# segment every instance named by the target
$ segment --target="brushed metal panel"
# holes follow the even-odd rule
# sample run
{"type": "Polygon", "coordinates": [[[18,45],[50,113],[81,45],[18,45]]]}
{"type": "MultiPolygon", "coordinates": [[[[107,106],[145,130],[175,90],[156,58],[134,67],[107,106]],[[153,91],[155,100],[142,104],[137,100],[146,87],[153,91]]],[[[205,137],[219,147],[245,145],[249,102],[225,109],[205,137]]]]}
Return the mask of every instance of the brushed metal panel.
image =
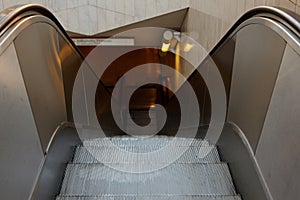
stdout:
{"type": "Polygon", "coordinates": [[[72,98],[73,88],[76,76],[81,65],[83,61],[83,59],[71,45],[72,44],[68,43],[66,39],[64,38],[59,34],[58,36],[59,46],[59,54],[62,70],[62,74],[63,78],[65,95],[66,101],[66,107],[68,119],[68,121],[73,121],[72,106],[72,98]]]}
{"type": "Polygon", "coordinates": [[[228,101],[229,97],[230,91],[232,72],[234,59],[235,49],[235,42],[236,38],[234,36],[229,38],[224,43],[224,44],[216,50],[211,57],[213,57],[212,58],[219,70],[224,82],[224,85],[226,90],[227,98],[228,101]]]}
{"type": "Polygon", "coordinates": [[[252,24],[245,27],[238,32],[236,38],[235,59],[234,57],[233,72],[229,104],[228,121],[235,123],[242,129],[250,143],[254,151],[255,151],[260,135],[274,86],[283,54],[286,42],[275,32],[271,29],[265,26],[258,24],[252,24]]]}
{"type": "Polygon", "coordinates": [[[0,139],[0,191],[1,199],[25,199],[29,198],[31,192],[43,160],[43,153],[31,109],[25,86],[23,80],[14,46],[11,44],[0,57],[0,139]]]}
{"type": "Polygon", "coordinates": [[[226,123],[220,138],[219,139],[217,145],[220,155],[222,161],[227,162],[238,194],[240,194],[243,200],[265,200],[270,199],[270,195],[266,190],[266,186],[264,182],[261,181],[261,175],[258,171],[258,167],[253,154],[250,146],[244,134],[234,124],[226,123]]]}
{"type": "MultiPolygon", "coordinates": [[[[94,126],[98,125],[98,123],[101,123],[101,127],[109,127],[110,129],[114,129],[116,125],[113,118],[110,108],[110,102],[111,98],[109,94],[101,82],[96,75],[93,70],[90,66],[78,53],[71,45],[66,39],[59,35],[58,37],[60,49],[60,57],[62,69],[64,88],[66,99],[66,105],[68,117],[68,121],[73,121],[72,102],[78,102],[77,110],[78,108],[82,114],[81,116],[77,116],[77,122],[84,124],[88,124],[94,126]],[[93,85],[98,85],[97,91],[92,91],[86,88],[92,88],[93,85]],[[76,77],[77,79],[76,88],[77,92],[73,93],[74,86],[76,77]],[[86,98],[82,98],[83,95],[86,98]],[[95,106],[92,104],[96,104],[95,106]]],[[[97,58],[97,63],[99,60],[97,58]]]]}
{"type": "Polygon", "coordinates": [[[65,170],[67,165],[72,159],[74,152],[75,146],[81,144],[80,138],[77,134],[76,129],[68,124],[63,124],[60,128],[55,136],[47,154],[44,166],[35,189],[32,199],[41,200],[51,200],[55,199],[56,195],[59,194],[60,188],[64,175],[65,170]]]}
{"type": "Polygon", "coordinates": [[[21,32],[15,40],[15,44],[17,53],[31,104],[43,149],[45,150],[52,135],[57,126],[63,121],[67,121],[62,75],[60,61],[58,51],[58,43],[57,32],[53,27],[46,23],[36,23],[31,25],[21,32]]]}
{"type": "Polygon", "coordinates": [[[272,98],[266,118],[261,137],[256,154],[257,159],[265,179],[273,196],[274,200],[289,199],[299,199],[300,195],[300,175],[299,171],[300,167],[300,148],[299,144],[300,138],[300,125],[299,121],[300,117],[300,106],[299,102],[300,96],[300,78],[300,56],[288,45],[287,45],[272,98]]]}

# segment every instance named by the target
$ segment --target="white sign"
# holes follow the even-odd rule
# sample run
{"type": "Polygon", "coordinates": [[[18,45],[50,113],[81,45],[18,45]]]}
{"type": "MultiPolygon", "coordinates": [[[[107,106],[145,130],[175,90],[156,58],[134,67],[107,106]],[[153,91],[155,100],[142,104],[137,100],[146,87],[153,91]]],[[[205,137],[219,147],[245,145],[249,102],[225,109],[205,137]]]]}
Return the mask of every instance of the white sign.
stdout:
{"type": "Polygon", "coordinates": [[[74,38],[72,39],[76,46],[133,46],[134,44],[134,38],[74,38]]]}

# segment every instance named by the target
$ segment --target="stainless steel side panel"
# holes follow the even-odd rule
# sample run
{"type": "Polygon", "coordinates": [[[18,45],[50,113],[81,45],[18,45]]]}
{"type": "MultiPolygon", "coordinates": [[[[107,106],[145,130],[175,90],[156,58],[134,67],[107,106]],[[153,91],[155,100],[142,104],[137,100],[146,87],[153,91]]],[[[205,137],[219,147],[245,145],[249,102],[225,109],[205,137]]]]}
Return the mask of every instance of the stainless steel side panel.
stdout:
{"type": "Polygon", "coordinates": [[[260,141],[256,153],[256,157],[266,181],[273,196],[274,200],[291,199],[299,199],[300,195],[300,170],[300,147],[299,143],[300,139],[300,100],[300,91],[299,87],[300,83],[300,56],[288,45],[287,45],[272,98],[263,129],[260,141]]]}
{"type": "MultiPolygon", "coordinates": [[[[66,102],[66,108],[68,116],[68,121],[73,121],[72,108],[72,102],[73,86],[79,69],[83,61],[83,60],[74,48],[70,44],[62,35],[58,34],[59,48],[60,48],[59,53],[60,61],[62,70],[62,74],[64,83],[64,87],[66,102]]],[[[82,110],[82,112],[87,112],[84,110],[82,110]]]]}
{"type": "Polygon", "coordinates": [[[260,175],[258,171],[258,167],[255,160],[252,149],[245,136],[240,130],[240,129],[233,124],[226,123],[222,133],[217,144],[220,155],[222,161],[227,162],[231,171],[231,174],[233,178],[237,192],[242,195],[242,200],[270,200],[270,198],[266,188],[264,184],[260,179],[260,175]]]}
{"type": "Polygon", "coordinates": [[[259,139],[264,120],[272,93],[283,54],[286,43],[278,34],[268,27],[261,24],[252,24],[243,28],[237,33],[236,40],[236,44],[230,95],[228,115],[228,121],[237,124],[245,134],[254,151],[255,150],[259,139]]]}
{"type": "Polygon", "coordinates": [[[58,53],[59,52],[57,31],[53,27],[46,23],[36,23],[31,25],[21,32],[14,41],[19,60],[26,86],[33,112],[43,149],[45,150],[56,127],[63,121],[67,121],[65,102],[63,83],[60,60],[58,53]]]}
{"type": "Polygon", "coordinates": [[[1,199],[28,199],[36,179],[43,160],[43,153],[38,134],[35,124],[25,86],[23,80],[14,45],[12,43],[0,56],[0,72],[1,76],[0,83],[0,147],[0,189],[1,199]],[[16,193],[16,188],[18,189],[16,193]]]}

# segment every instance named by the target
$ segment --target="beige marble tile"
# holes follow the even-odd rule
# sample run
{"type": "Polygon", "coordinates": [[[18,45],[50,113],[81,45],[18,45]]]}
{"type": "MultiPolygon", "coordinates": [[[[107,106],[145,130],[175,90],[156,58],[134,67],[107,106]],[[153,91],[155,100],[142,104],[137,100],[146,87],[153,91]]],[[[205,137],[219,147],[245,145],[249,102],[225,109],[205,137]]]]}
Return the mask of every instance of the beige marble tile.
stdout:
{"type": "Polygon", "coordinates": [[[80,6],[79,5],[79,0],[66,0],[67,6],[67,8],[72,8],[80,6]]]}
{"type": "Polygon", "coordinates": [[[157,13],[165,13],[168,9],[169,5],[169,1],[167,0],[161,1],[163,0],[156,0],[156,4],[157,8],[156,6],[157,10],[157,13]]]}
{"type": "Polygon", "coordinates": [[[104,8],[106,7],[106,0],[97,0],[97,7],[104,8]]]}
{"type": "Polygon", "coordinates": [[[246,9],[246,1],[248,0],[239,0],[237,3],[237,15],[238,17],[242,15],[242,13],[243,15],[246,9]]]}
{"type": "Polygon", "coordinates": [[[0,10],[2,11],[4,9],[3,4],[3,0],[0,0],[0,10]]]}
{"type": "Polygon", "coordinates": [[[88,0],[78,0],[78,6],[88,5],[88,0]]]}
{"type": "Polygon", "coordinates": [[[88,5],[95,6],[97,6],[97,0],[88,0],[88,5]]]}
{"type": "Polygon", "coordinates": [[[156,0],[146,0],[146,16],[149,17],[153,16],[157,13],[157,9],[156,0]]]}
{"type": "MultiPolygon", "coordinates": [[[[177,0],[177,2],[180,2],[181,3],[181,7],[188,7],[190,3],[190,1],[189,0],[177,0]]],[[[176,0],[175,0],[176,1],[176,0]]],[[[199,2],[200,2],[200,1],[199,2]]]]}
{"type": "Polygon", "coordinates": [[[125,23],[125,15],[120,13],[116,13],[115,16],[115,26],[123,26],[125,23]]]}
{"type": "Polygon", "coordinates": [[[128,15],[135,16],[134,1],[135,0],[126,0],[125,5],[125,14],[128,15]]]}
{"type": "Polygon", "coordinates": [[[98,30],[98,22],[97,11],[97,7],[93,6],[88,6],[88,12],[89,20],[88,22],[89,26],[88,33],[91,35],[98,32],[99,28],[98,30]]]}
{"type": "Polygon", "coordinates": [[[88,30],[90,29],[89,24],[90,17],[89,14],[90,16],[89,10],[89,6],[87,5],[83,6],[81,6],[80,5],[78,14],[79,20],[79,30],[81,30],[80,33],[84,33],[89,34],[90,31],[88,30]]]}
{"type": "Polygon", "coordinates": [[[68,19],[68,24],[64,26],[68,27],[67,29],[71,31],[77,32],[83,32],[81,31],[80,31],[79,26],[79,7],[75,7],[77,8],[73,8],[66,10],[68,11],[67,13],[67,17],[69,20],[68,19]]]}
{"type": "Polygon", "coordinates": [[[266,5],[266,0],[254,0],[254,6],[262,6],[266,5]]]}
{"type": "Polygon", "coordinates": [[[254,6],[254,0],[246,0],[245,9],[245,11],[247,11],[253,8],[254,6]]]}
{"type": "Polygon", "coordinates": [[[115,12],[109,11],[111,10],[106,10],[106,26],[107,24],[106,29],[108,30],[113,28],[114,26],[115,28],[115,12]]]}
{"type": "Polygon", "coordinates": [[[58,20],[63,27],[66,28],[69,23],[68,16],[67,18],[68,11],[66,10],[61,10],[63,11],[56,12],[55,15],[58,20]]]}
{"type": "Polygon", "coordinates": [[[230,4],[225,4],[225,15],[227,15],[226,20],[226,21],[231,22],[235,21],[238,18],[239,14],[238,9],[237,11],[238,2],[242,0],[230,0],[230,4]]]}
{"type": "MultiPolygon", "coordinates": [[[[45,0],[31,0],[31,1],[29,1],[28,3],[34,3],[34,4],[46,5],[46,3],[45,0]]],[[[27,3],[27,2],[26,3],[27,3]]]]}
{"type": "Polygon", "coordinates": [[[3,5],[4,9],[5,9],[14,5],[16,5],[16,1],[8,0],[3,0],[3,5]]]}
{"type": "Polygon", "coordinates": [[[98,6],[97,13],[97,18],[98,30],[99,32],[106,29],[107,26],[106,21],[107,23],[106,18],[106,12],[104,8],[99,8],[98,6]]]}
{"type": "Polygon", "coordinates": [[[124,25],[132,23],[136,21],[135,17],[130,15],[125,15],[125,21],[124,25]]]}
{"type": "Polygon", "coordinates": [[[54,5],[57,10],[66,10],[67,8],[67,1],[58,0],[54,0],[54,5]]]}
{"type": "Polygon", "coordinates": [[[146,6],[145,1],[137,0],[135,0],[134,3],[134,8],[135,16],[139,19],[144,19],[146,16],[146,6]]]}
{"type": "Polygon", "coordinates": [[[279,2],[279,6],[285,8],[286,8],[292,11],[296,11],[296,5],[290,1],[288,0],[282,0],[279,2]]]}
{"type": "Polygon", "coordinates": [[[175,10],[180,8],[181,6],[181,1],[177,0],[168,0],[168,9],[171,10],[175,10]]]}
{"type": "Polygon", "coordinates": [[[110,0],[106,0],[105,3],[105,8],[109,10],[114,11],[116,10],[116,5],[115,1],[110,0]]]}
{"type": "Polygon", "coordinates": [[[116,4],[116,12],[123,13],[125,14],[125,1],[127,0],[115,0],[116,4]]]}
{"type": "Polygon", "coordinates": [[[297,5],[296,8],[296,13],[300,15],[300,6],[297,5]]]}

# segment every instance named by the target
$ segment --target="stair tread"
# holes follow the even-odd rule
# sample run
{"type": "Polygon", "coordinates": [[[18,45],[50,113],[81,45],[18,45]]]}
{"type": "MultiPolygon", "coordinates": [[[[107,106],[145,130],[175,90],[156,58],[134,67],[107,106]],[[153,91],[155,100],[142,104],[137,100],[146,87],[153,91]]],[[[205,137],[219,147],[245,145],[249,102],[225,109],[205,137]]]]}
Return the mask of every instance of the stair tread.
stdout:
{"type": "MultiPolygon", "coordinates": [[[[156,156],[152,158],[150,155],[143,159],[140,154],[136,154],[134,158],[122,156],[118,156],[118,152],[120,149],[128,152],[139,153],[143,154],[159,150],[164,151],[167,150],[161,150],[160,146],[122,146],[118,147],[104,146],[77,146],[73,159],[73,163],[128,163],[144,162],[151,163],[162,163],[165,159],[162,157],[160,158],[156,156]]],[[[181,157],[175,163],[219,163],[220,161],[219,155],[216,146],[209,146],[197,147],[193,146],[188,148],[179,146],[180,147],[173,147],[172,152],[168,152],[167,156],[176,156],[181,157]]]]}
{"type": "MultiPolygon", "coordinates": [[[[223,163],[218,164],[172,164],[160,170],[151,173],[139,174],[133,174],[117,171],[103,164],[69,164],[67,168],[61,191],[61,194],[66,195],[100,196],[103,195],[184,195],[236,195],[228,168],[227,164],[223,163]]],[[[124,167],[134,167],[136,164],[114,164],[117,165],[121,165],[124,167]]]]}
{"type": "Polygon", "coordinates": [[[55,199],[58,200],[154,200],[203,200],[241,200],[240,196],[236,195],[220,196],[211,195],[209,196],[189,195],[188,195],[168,196],[170,195],[166,196],[59,196],[55,199]]]}
{"type": "Polygon", "coordinates": [[[117,137],[106,138],[102,138],[87,140],[83,141],[84,146],[110,146],[112,143],[118,146],[143,146],[147,145],[154,146],[163,146],[169,144],[167,145],[178,146],[198,146],[196,147],[205,146],[210,146],[210,145],[207,140],[198,139],[190,138],[170,137],[166,136],[144,137],[133,137],[123,136],[119,136],[117,137]]]}

